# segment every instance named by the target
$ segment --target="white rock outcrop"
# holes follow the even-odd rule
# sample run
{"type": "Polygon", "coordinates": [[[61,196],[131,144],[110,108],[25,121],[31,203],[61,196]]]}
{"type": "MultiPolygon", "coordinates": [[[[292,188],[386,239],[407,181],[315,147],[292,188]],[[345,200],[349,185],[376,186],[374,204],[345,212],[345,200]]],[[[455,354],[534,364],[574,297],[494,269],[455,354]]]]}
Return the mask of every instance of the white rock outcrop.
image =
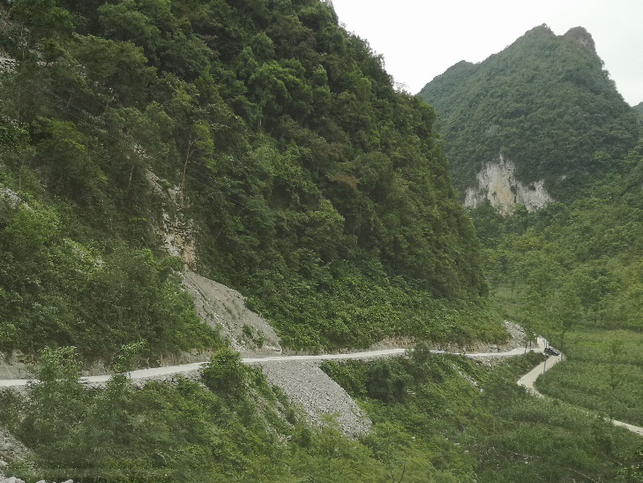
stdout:
{"type": "Polygon", "coordinates": [[[16,64],[16,60],[8,56],[7,54],[0,50],[0,72],[6,72],[11,73],[15,72],[16,64]]]}
{"type": "Polygon", "coordinates": [[[161,202],[161,218],[154,223],[156,233],[163,242],[164,248],[169,255],[180,257],[187,268],[195,268],[197,261],[195,240],[193,223],[183,215],[181,208],[182,196],[179,186],[164,187],[165,182],[152,172],[147,169],[146,176],[154,192],[158,195],[161,202]]]}
{"type": "Polygon", "coordinates": [[[467,189],[464,203],[466,207],[474,207],[486,200],[497,210],[504,215],[508,215],[519,205],[523,205],[530,212],[536,211],[554,200],[547,192],[544,187],[544,179],[527,186],[515,178],[515,164],[501,155],[497,163],[487,163],[477,175],[477,187],[472,187],[467,189]]]}

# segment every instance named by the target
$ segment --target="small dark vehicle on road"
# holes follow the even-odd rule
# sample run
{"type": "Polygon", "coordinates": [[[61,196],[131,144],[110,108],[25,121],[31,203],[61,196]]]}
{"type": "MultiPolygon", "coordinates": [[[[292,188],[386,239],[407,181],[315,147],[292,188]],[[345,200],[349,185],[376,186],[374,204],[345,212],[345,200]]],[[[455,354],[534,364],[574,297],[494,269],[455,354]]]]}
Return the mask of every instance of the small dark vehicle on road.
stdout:
{"type": "Polygon", "coordinates": [[[544,351],[545,353],[552,356],[559,356],[560,354],[560,352],[552,347],[548,347],[544,349],[544,351]]]}

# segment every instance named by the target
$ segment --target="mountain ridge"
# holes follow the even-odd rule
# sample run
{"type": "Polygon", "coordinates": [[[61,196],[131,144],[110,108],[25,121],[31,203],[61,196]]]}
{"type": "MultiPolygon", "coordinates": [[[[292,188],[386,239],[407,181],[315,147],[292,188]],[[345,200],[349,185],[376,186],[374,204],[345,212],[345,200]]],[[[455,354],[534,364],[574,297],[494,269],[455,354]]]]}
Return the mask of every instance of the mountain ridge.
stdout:
{"type": "Polygon", "coordinates": [[[588,31],[579,26],[558,37],[544,24],[530,30],[505,49],[477,64],[462,62],[456,64],[427,84],[418,95],[436,108],[446,143],[445,151],[450,161],[455,185],[462,193],[468,189],[489,189],[476,185],[475,176],[489,163],[498,163],[500,155],[514,163],[516,179],[526,185],[543,181],[546,192],[556,200],[562,201],[574,199],[590,184],[595,176],[620,170],[618,163],[636,143],[638,129],[633,112],[617,91],[596,52],[594,42],[588,31]]]}

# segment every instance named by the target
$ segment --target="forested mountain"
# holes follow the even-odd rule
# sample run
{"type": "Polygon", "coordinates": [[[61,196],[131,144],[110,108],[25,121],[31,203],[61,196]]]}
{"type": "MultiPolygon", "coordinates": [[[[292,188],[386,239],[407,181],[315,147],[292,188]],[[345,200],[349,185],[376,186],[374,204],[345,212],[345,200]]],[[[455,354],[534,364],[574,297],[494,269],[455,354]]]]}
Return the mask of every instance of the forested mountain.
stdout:
{"type": "Polygon", "coordinates": [[[427,84],[419,95],[435,107],[446,139],[446,152],[453,170],[454,183],[462,192],[486,181],[475,178],[488,165],[510,163],[509,175],[515,177],[512,190],[515,196],[516,188],[541,193],[540,205],[552,199],[561,201],[574,199],[597,178],[622,170],[619,162],[636,143],[638,128],[636,116],[617,91],[596,52],[592,36],[581,27],[572,29],[562,36],[557,36],[545,25],[529,31],[506,49],[478,64],[460,62],[427,84]]]}
{"type": "MultiPolygon", "coordinates": [[[[624,103],[602,69],[588,33],[577,28],[558,38],[542,26],[531,31],[507,49],[476,66],[460,63],[428,85],[424,92],[433,94],[451,143],[449,156],[454,166],[454,176],[467,192],[466,203],[476,207],[470,211],[483,247],[485,272],[489,279],[492,297],[505,317],[546,336],[553,345],[564,352],[566,361],[538,380],[537,387],[547,396],[616,418],[642,423],[643,419],[640,402],[643,383],[641,342],[643,302],[643,135],[636,111],[624,103]],[[541,196],[541,205],[514,206],[530,196],[541,196]],[[498,201],[503,190],[507,199],[517,202],[508,208],[498,201]]],[[[637,468],[643,468],[639,452],[637,468]]]]}
{"type": "Polygon", "coordinates": [[[156,352],[207,344],[215,335],[205,335],[172,275],[177,260],[162,258],[163,199],[173,197],[178,216],[196,242],[198,272],[250,294],[252,304],[278,326],[286,343],[294,347],[362,346],[389,335],[404,334],[448,338],[454,331],[440,326],[436,314],[467,305],[486,290],[479,264],[478,247],[471,224],[454,195],[432,108],[417,98],[394,90],[392,80],[365,42],[342,31],[332,7],[317,0],[289,2],[128,0],[124,1],[20,0],[2,6],[1,48],[8,62],[0,84],[1,181],[5,194],[0,200],[1,234],[0,312],[7,327],[0,338],[0,348],[33,352],[47,344],[76,345],[86,355],[107,356],[121,344],[140,338],[148,340],[156,352]]]}
{"type": "Polygon", "coordinates": [[[502,217],[486,204],[471,211],[485,250],[486,271],[492,285],[502,297],[511,300],[512,319],[521,321],[550,336],[560,346],[559,338],[572,327],[589,330],[604,329],[626,329],[639,332],[643,329],[643,258],[643,138],[621,163],[625,174],[597,180],[586,195],[570,204],[554,203],[535,213],[528,214],[523,210],[518,210],[510,217],[502,217]]]}
{"type": "Polygon", "coordinates": [[[643,116],[643,102],[642,102],[635,106],[634,105],[634,110],[638,113],[643,116]]]}

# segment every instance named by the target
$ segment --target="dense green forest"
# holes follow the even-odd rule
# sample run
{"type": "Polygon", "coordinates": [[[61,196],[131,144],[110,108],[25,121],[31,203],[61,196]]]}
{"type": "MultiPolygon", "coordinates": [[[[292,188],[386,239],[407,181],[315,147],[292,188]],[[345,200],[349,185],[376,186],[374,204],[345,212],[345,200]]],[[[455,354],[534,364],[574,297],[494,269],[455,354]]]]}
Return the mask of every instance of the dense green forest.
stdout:
{"type": "Polygon", "coordinates": [[[529,31],[506,49],[477,64],[460,62],[427,84],[419,95],[436,108],[446,141],[446,152],[452,167],[454,184],[463,191],[474,183],[476,173],[487,163],[498,162],[499,154],[516,164],[516,178],[526,185],[544,179],[546,190],[558,201],[574,200],[599,177],[621,171],[621,161],[638,140],[638,125],[635,113],[617,91],[595,50],[592,36],[581,27],[572,29],[562,36],[557,36],[545,25],[529,31]]]}
{"type": "Polygon", "coordinates": [[[518,205],[510,216],[501,216],[486,202],[470,212],[483,247],[485,272],[491,287],[491,295],[502,315],[546,336],[567,355],[567,362],[554,369],[549,377],[539,382],[544,393],[639,425],[643,358],[635,345],[643,328],[643,280],[641,273],[643,246],[643,140],[638,109],[626,105],[602,66],[589,33],[578,27],[557,38],[545,25],[531,30],[508,48],[477,65],[460,62],[428,84],[420,94],[435,105],[444,130],[455,182],[462,188],[470,186],[476,171],[502,154],[516,164],[516,177],[526,184],[541,179],[556,201],[533,213],[518,205]]]}
{"type": "Polygon", "coordinates": [[[362,347],[388,336],[405,335],[442,340],[503,337],[480,296],[488,290],[480,269],[479,248],[471,223],[454,195],[432,108],[413,96],[395,91],[379,57],[363,41],[340,28],[332,7],[319,1],[203,1],[129,0],[125,1],[19,0],[2,6],[0,48],[12,62],[1,76],[0,135],[1,226],[0,309],[3,325],[0,348],[33,353],[47,345],[76,345],[84,357],[109,357],[121,344],[148,339],[150,354],[218,344],[217,337],[199,326],[173,275],[178,263],[163,257],[159,233],[161,196],[150,187],[149,172],[160,177],[164,189],[178,193],[175,209],[196,236],[199,273],[243,291],[254,307],[275,324],[286,345],[297,348],[362,347]]]}
{"type": "MultiPolygon", "coordinates": [[[[546,336],[554,346],[564,351],[566,361],[538,380],[537,387],[559,404],[568,403],[605,416],[641,425],[643,418],[641,412],[643,355],[639,349],[643,325],[643,258],[643,139],[638,106],[631,108],[622,100],[596,52],[590,34],[580,27],[558,38],[544,25],[528,32],[508,48],[477,65],[461,62],[428,84],[419,95],[434,105],[446,139],[446,152],[452,165],[454,181],[462,190],[472,185],[475,175],[485,163],[497,162],[499,154],[516,164],[516,178],[526,184],[545,179],[545,188],[558,200],[533,213],[518,205],[508,217],[500,214],[487,202],[470,211],[483,249],[483,267],[490,285],[491,297],[503,316],[546,336]]],[[[542,480],[562,481],[565,477],[549,475],[542,480]]]]}
{"type": "Polygon", "coordinates": [[[640,114],[641,115],[643,115],[643,102],[642,102],[634,106],[634,110],[640,114]]]}
{"type": "Polygon", "coordinates": [[[521,307],[515,309],[515,316],[533,314],[544,331],[549,322],[573,324],[575,320],[590,328],[624,328],[636,330],[643,328],[641,255],[643,250],[643,139],[621,164],[625,174],[596,181],[590,194],[570,204],[554,203],[530,215],[521,209],[510,217],[503,217],[493,211],[488,205],[477,208],[471,212],[476,223],[477,233],[483,244],[486,272],[492,285],[502,289],[504,296],[521,299],[521,307]]]}
{"type": "Polygon", "coordinates": [[[621,162],[624,174],[596,181],[587,195],[570,204],[554,203],[537,212],[529,214],[522,210],[503,218],[487,205],[472,211],[478,233],[484,247],[486,269],[495,298],[504,316],[548,336],[552,343],[566,353],[567,361],[541,382],[544,392],[570,402],[609,414],[635,424],[643,423],[641,411],[643,355],[639,349],[643,323],[643,141],[621,162]]]}

